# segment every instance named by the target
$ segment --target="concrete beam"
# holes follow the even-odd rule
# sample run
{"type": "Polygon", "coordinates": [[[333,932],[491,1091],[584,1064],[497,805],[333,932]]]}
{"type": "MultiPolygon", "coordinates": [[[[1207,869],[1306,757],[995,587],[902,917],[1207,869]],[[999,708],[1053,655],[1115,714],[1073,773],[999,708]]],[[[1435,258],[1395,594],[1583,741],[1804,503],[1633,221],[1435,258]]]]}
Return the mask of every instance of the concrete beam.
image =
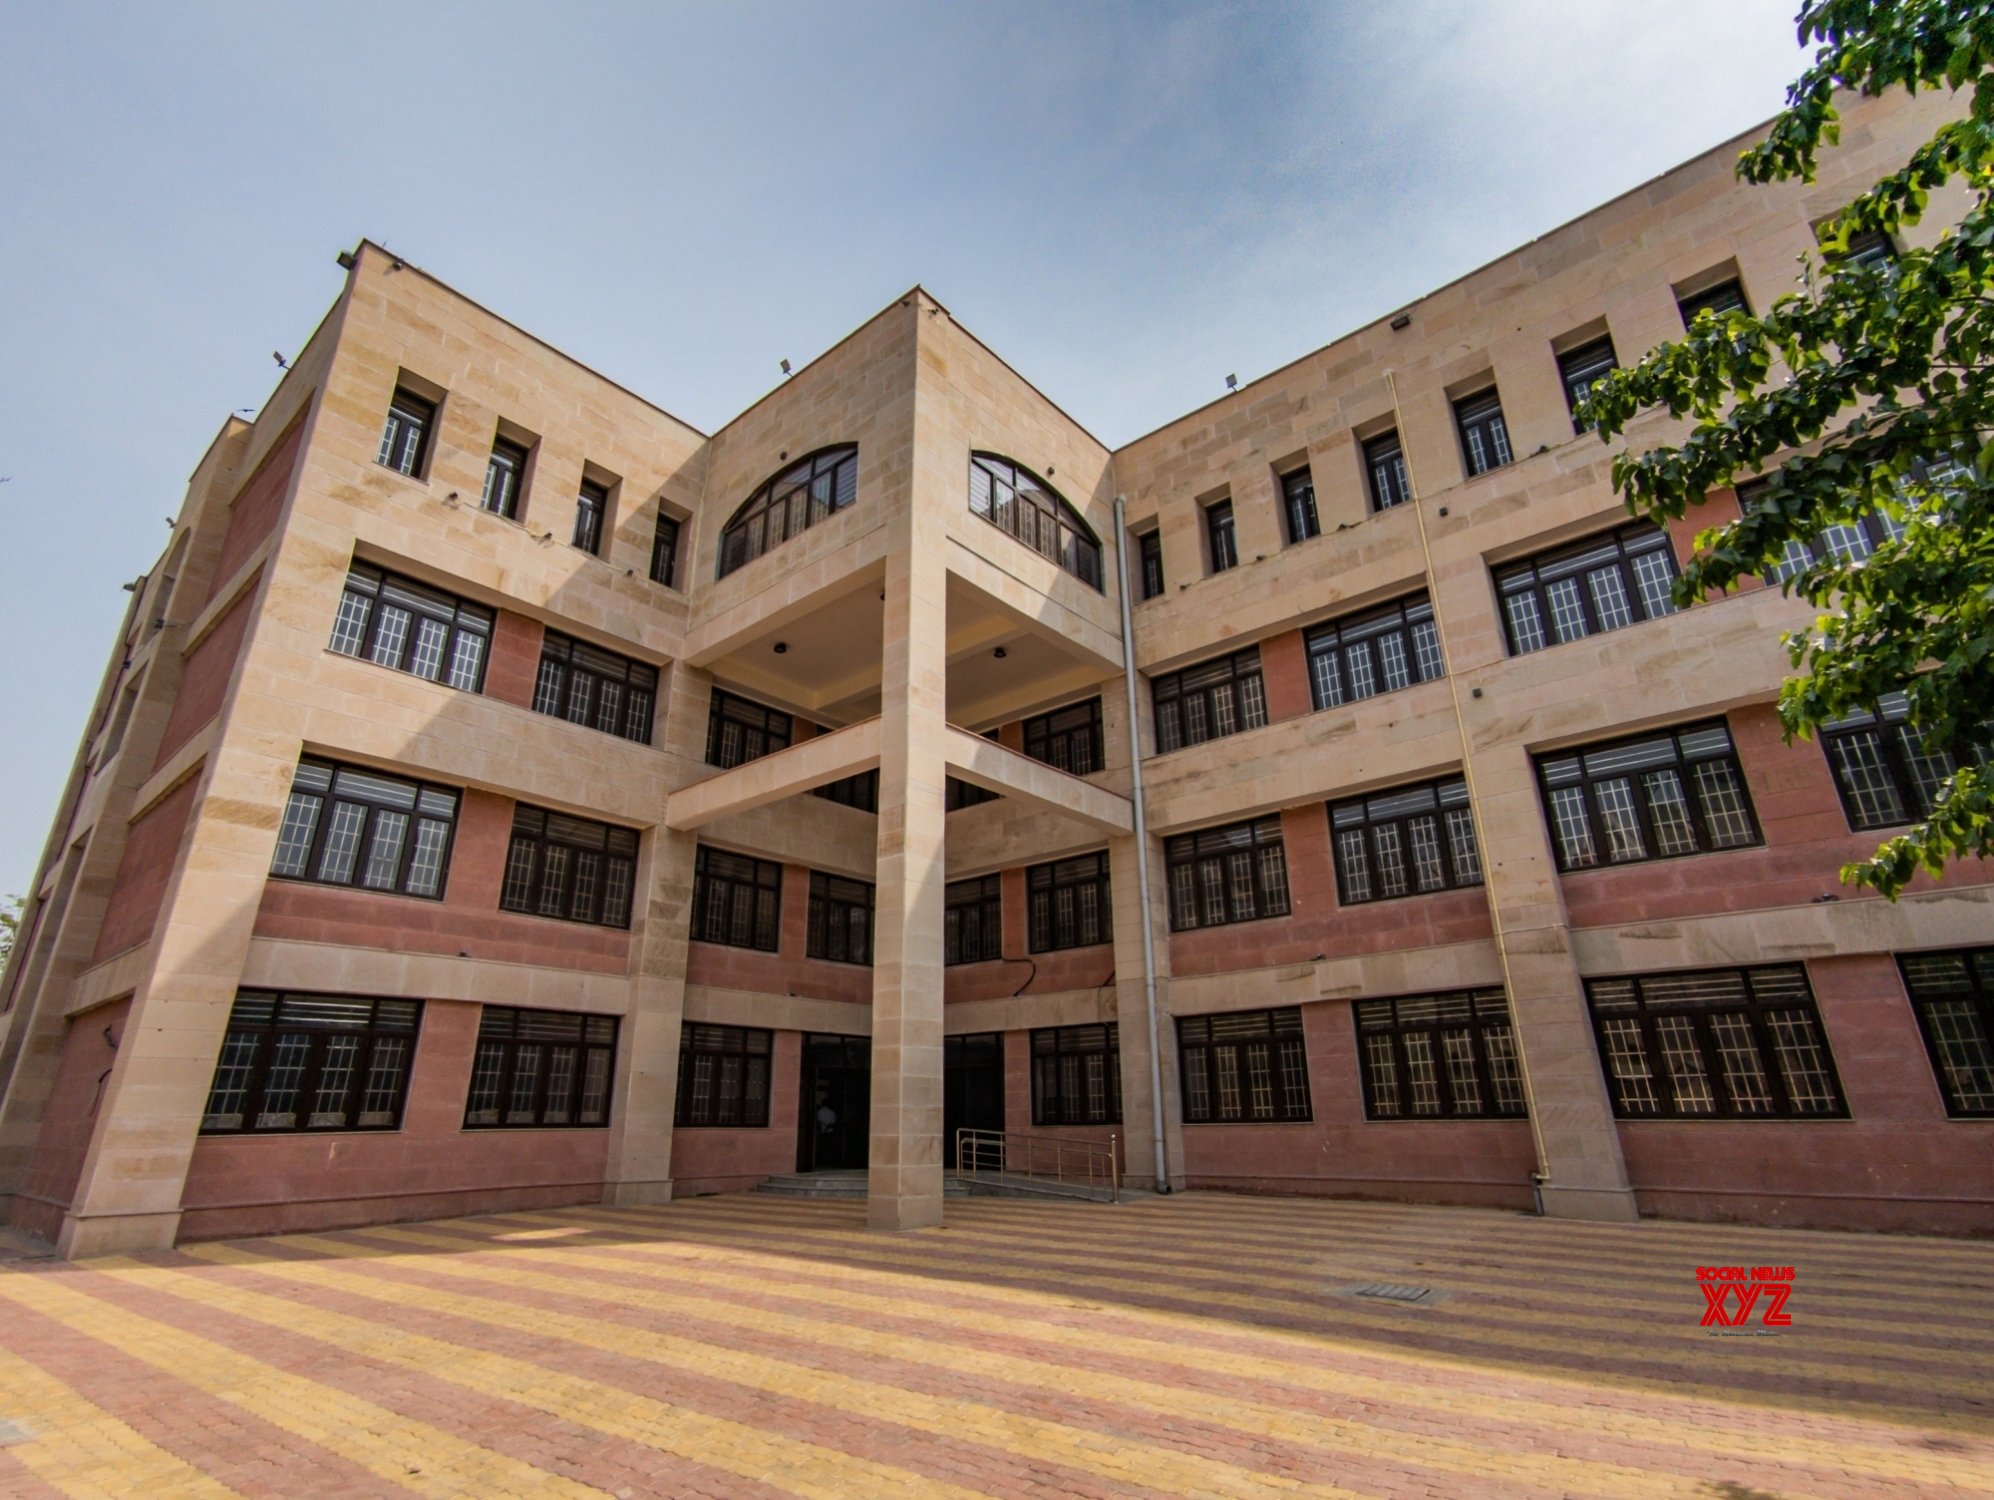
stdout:
{"type": "Polygon", "coordinates": [[[1128,834],[1134,826],[1130,800],[951,725],[945,735],[944,754],[949,771],[960,779],[1007,796],[1013,796],[1084,821],[1110,834],[1128,834]]]}
{"type": "Polygon", "coordinates": [[[727,816],[751,810],[873,768],[880,764],[880,722],[877,716],[722,772],[673,791],[667,798],[665,825],[676,831],[692,830],[727,816]]]}

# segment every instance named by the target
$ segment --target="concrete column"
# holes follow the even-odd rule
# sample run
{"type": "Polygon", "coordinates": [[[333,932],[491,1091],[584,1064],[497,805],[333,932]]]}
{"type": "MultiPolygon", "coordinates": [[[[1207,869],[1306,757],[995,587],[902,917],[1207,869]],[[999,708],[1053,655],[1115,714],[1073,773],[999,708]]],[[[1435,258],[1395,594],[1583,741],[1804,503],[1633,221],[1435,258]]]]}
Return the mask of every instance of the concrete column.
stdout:
{"type": "Polygon", "coordinates": [[[868,1220],[874,1228],[907,1229],[938,1224],[942,1218],[943,992],[942,926],[945,877],[946,533],[941,517],[921,503],[919,487],[908,510],[894,520],[886,570],[873,999],[873,1021],[868,1220]]]}
{"type": "Polygon", "coordinates": [[[1136,837],[1116,838],[1110,842],[1116,1001],[1120,1056],[1124,1176],[1133,1187],[1152,1187],[1156,1177],[1153,1075],[1144,980],[1143,923],[1149,924],[1156,967],[1157,1033],[1163,1104],[1163,1145],[1166,1179],[1173,1188],[1183,1188],[1182,1124],[1173,1023],[1168,1012],[1169,937],[1161,839],[1147,835],[1152,901],[1146,911],[1141,903],[1136,837]]]}
{"type": "Polygon", "coordinates": [[[1639,1217],[1599,1060],[1534,772],[1526,750],[1514,743],[1474,753],[1475,790],[1485,842],[1484,860],[1487,895],[1506,944],[1510,1002],[1548,1177],[1541,1190],[1544,1211],[1552,1216],[1623,1222],[1639,1217]]]}

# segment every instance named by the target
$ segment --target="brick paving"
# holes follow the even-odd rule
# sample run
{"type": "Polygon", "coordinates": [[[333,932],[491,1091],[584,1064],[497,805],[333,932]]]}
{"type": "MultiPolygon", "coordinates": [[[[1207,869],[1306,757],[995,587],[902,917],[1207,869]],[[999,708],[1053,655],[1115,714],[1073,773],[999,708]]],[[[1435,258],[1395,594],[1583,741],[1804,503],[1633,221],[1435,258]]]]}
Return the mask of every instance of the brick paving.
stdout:
{"type": "Polygon", "coordinates": [[[1994,1248],[1985,1243],[1685,1225],[1587,1226],[1479,1211],[1190,1195],[1121,1205],[952,1200],[945,1227],[895,1236],[867,1232],[857,1203],[727,1196],[638,1211],[582,1208],[227,1243],[72,1265],[0,1254],[0,1496],[297,1497],[422,1496],[1389,1496],[1994,1497],[1994,1248]],[[1790,1329],[1704,1330],[1697,1265],[1793,1265],[1790,1329]],[[1375,1281],[1432,1287],[1436,1298],[1412,1307],[1350,1297],[1348,1288],[1375,1281]]]}

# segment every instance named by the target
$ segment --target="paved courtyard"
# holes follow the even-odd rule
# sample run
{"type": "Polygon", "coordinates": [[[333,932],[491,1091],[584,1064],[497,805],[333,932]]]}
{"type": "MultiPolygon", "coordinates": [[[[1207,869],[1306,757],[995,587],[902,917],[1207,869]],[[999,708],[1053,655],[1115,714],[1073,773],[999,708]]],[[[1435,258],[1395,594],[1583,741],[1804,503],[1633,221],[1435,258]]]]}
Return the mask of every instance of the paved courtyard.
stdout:
{"type": "Polygon", "coordinates": [[[1795,1496],[1994,1495],[1994,1247],[1980,1243],[1660,1224],[1596,1228],[1479,1211],[1192,1196],[1111,1206],[951,1200],[947,1227],[893,1237],[865,1232],[861,1204],[731,1196],[632,1212],[586,1208],[224,1244],[82,1264],[0,1260],[0,1495],[149,1497],[966,1495],[1795,1496]],[[1793,1265],[1790,1328],[1704,1329],[1698,1265],[1793,1265]],[[1350,1295],[1373,1282],[1432,1289],[1419,1306],[1350,1295]]]}

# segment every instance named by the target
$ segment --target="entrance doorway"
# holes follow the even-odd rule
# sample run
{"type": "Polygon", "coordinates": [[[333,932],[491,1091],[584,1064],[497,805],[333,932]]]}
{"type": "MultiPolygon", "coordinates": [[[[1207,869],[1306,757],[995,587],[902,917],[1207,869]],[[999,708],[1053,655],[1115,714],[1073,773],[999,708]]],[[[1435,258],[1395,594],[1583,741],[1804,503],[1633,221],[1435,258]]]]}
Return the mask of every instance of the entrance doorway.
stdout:
{"type": "Polygon", "coordinates": [[[798,1156],[798,1172],[864,1169],[868,1161],[871,1042],[868,1037],[827,1034],[805,1034],[802,1052],[798,1156]]]}
{"type": "Polygon", "coordinates": [[[959,1128],[1001,1131],[1004,1126],[1004,1034],[993,1032],[945,1037],[944,1066],[944,1132],[942,1145],[945,1169],[956,1167],[956,1135],[959,1128]]]}

